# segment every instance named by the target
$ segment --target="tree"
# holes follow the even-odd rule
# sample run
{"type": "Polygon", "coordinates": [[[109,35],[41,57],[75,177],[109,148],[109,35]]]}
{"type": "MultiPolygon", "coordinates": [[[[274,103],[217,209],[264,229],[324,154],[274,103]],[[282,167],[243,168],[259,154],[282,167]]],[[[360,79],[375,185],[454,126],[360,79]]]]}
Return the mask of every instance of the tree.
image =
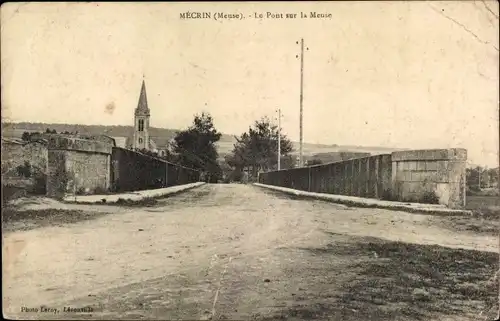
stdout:
{"type": "Polygon", "coordinates": [[[478,191],[483,188],[487,188],[494,187],[498,185],[499,172],[499,168],[491,168],[493,169],[484,168],[480,166],[468,168],[466,170],[466,183],[469,190],[474,191],[478,191]]]}
{"type": "Polygon", "coordinates": [[[477,191],[480,190],[480,185],[479,187],[480,181],[480,174],[479,174],[482,169],[480,167],[476,167],[474,168],[467,168],[466,171],[466,183],[468,188],[473,191],[477,191]]]}
{"type": "Polygon", "coordinates": [[[214,182],[222,178],[222,171],[218,162],[218,152],[215,144],[219,141],[222,135],[218,132],[214,126],[213,119],[209,113],[202,112],[201,115],[195,115],[193,123],[188,129],[177,132],[174,138],[172,149],[178,163],[183,166],[199,170],[207,177],[209,181],[214,182]]]}
{"type": "Polygon", "coordinates": [[[498,186],[499,174],[499,169],[498,167],[496,168],[492,168],[488,170],[488,173],[490,185],[492,187],[498,186]]]}
{"type": "Polygon", "coordinates": [[[266,116],[257,121],[249,128],[248,132],[243,133],[241,136],[236,138],[237,142],[234,146],[231,155],[228,159],[228,164],[237,171],[244,171],[246,168],[250,170],[254,179],[259,171],[269,171],[277,168],[278,146],[278,134],[281,140],[280,144],[281,156],[285,157],[293,151],[293,146],[290,140],[282,133],[280,133],[277,126],[271,123],[266,116]]]}
{"type": "Polygon", "coordinates": [[[22,140],[27,142],[30,141],[31,137],[31,134],[29,132],[25,131],[26,132],[23,132],[22,136],[22,140]]]}
{"type": "Polygon", "coordinates": [[[296,162],[296,158],[291,155],[287,155],[281,158],[281,168],[282,170],[291,169],[295,168],[296,162]]]}
{"type": "Polygon", "coordinates": [[[232,172],[233,172],[232,168],[227,162],[227,154],[222,161],[219,161],[219,165],[221,169],[222,173],[222,177],[225,183],[232,181],[232,172]]]}

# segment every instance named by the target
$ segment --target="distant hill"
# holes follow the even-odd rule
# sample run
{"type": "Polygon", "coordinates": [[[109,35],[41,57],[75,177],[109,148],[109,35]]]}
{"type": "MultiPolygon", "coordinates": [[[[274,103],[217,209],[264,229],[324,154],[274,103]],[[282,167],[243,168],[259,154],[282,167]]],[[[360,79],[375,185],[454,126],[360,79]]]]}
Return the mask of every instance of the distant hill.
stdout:
{"type": "MultiPolygon", "coordinates": [[[[66,131],[89,135],[107,135],[113,137],[129,137],[133,136],[133,126],[110,125],[92,125],[70,124],[44,123],[33,123],[24,122],[20,123],[2,123],[2,136],[21,137],[24,131],[33,132],[45,132],[46,128],[54,129],[58,132],[66,131]]],[[[178,130],[176,129],[171,129],[151,127],[150,132],[151,137],[160,137],[165,140],[173,138],[178,130]]],[[[221,142],[231,142],[235,141],[234,136],[222,134],[221,142]]]]}
{"type": "Polygon", "coordinates": [[[367,157],[371,155],[370,153],[362,152],[340,151],[334,152],[320,153],[306,156],[304,161],[319,160],[324,164],[335,162],[345,161],[350,159],[367,157]]]}
{"type": "MultiPolygon", "coordinates": [[[[73,132],[77,131],[81,134],[94,135],[100,135],[102,134],[114,137],[129,137],[133,136],[133,126],[107,125],[92,125],[70,124],[44,123],[36,123],[22,122],[20,123],[2,123],[2,136],[13,137],[21,137],[24,131],[33,132],[44,132],[47,128],[54,129],[58,132],[68,131],[73,132]]],[[[334,159],[338,159],[339,152],[344,152],[367,153],[374,154],[389,153],[396,150],[405,150],[402,148],[370,147],[359,146],[327,144],[319,144],[303,143],[303,154],[305,159],[319,158],[323,160],[334,159]]],[[[218,143],[218,147],[221,158],[232,151],[234,143],[236,143],[235,135],[226,134],[222,134],[221,140],[218,143]]],[[[167,141],[175,136],[178,129],[171,129],[152,127],[150,129],[151,137],[159,141],[167,141]]],[[[295,150],[294,155],[298,155],[299,151],[299,142],[293,142],[295,150]]]]}

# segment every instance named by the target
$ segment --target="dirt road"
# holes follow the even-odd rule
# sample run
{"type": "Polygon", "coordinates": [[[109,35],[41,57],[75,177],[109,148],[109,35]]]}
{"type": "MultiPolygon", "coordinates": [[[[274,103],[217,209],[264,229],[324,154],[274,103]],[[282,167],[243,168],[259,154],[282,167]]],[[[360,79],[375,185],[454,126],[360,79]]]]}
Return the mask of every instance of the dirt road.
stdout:
{"type": "Polygon", "coordinates": [[[3,263],[4,316],[17,318],[60,319],[76,318],[193,319],[298,320],[311,319],[352,320],[444,320],[447,316],[452,320],[482,320],[495,314],[497,285],[492,278],[498,262],[498,236],[455,230],[429,224],[429,216],[384,210],[352,208],[320,201],[293,200],[286,196],[247,185],[204,185],[204,186],[161,201],[154,206],[137,208],[106,207],[111,213],[87,220],[62,226],[48,226],[25,231],[7,232],[3,238],[3,263]],[[47,312],[20,312],[42,306],[55,309],[47,312]],[[65,307],[81,308],[92,307],[92,312],[64,311],[65,307]]]}

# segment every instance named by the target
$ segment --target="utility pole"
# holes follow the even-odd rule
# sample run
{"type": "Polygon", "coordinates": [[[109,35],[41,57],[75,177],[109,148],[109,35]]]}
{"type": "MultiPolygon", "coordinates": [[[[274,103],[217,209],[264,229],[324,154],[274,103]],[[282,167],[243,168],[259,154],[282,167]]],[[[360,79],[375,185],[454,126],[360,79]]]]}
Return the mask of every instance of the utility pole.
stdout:
{"type": "Polygon", "coordinates": [[[481,189],[481,179],[482,171],[481,167],[478,167],[478,187],[480,191],[481,189]]]}
{"type": "Polygon", "coordinates": [[[304,61],[303,57],[304,49],[304,42],[302,37],[301,42],[301,59],[300,90],[300,153],[299,151],[300,159],[300,167],[304,166],[303,165],[303,69],[304,61]]]}
{"type": "MultiPolygon", "coordinates": [[[[302,167],[303,165],[303,80],[304,58],[304,42],[303,38],[301,38],[301,42],[300,67],[300,137],[299,158],[299,166],[302,167]]],[[[306,48],[307,51],[310,48],[306,48]]],[[[298,40],[297,43],[298,45],[298,40]]]]}
{"type": "Polygon", "coordinates": [[[280,167],[281,161],[281,109],[276,110],[278,111],[278,158],[277,160],[278,170],[280,170],[281,166],[280,167]]]}

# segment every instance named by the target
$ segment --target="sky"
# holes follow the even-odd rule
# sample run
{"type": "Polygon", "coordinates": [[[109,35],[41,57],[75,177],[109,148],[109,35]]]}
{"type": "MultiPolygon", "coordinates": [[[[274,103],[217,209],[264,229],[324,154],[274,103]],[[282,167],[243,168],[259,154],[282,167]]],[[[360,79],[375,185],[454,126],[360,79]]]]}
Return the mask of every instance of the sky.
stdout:
{"type": "Polygon", "coordinates": [[[303,98],[303,139],[309,143],[395,147],[419,149],[436,148],[467,148],[470,163],[497,166],[499,141],[499,26],[497,1],[396,2],[345,2],[320,3],[8,3],[1,6],[1,64],[2,116],[4,120],[15,121],[117,125],[132,125],[143,76],[146,83],[152,126],[179,129],[190,126],[194,114],[206,111],[212,115],[217,129],[228,134],[241,134],[256,120],[264,116],[276,118],[276,109],[281,108],[283,131],[294,141],[299,141],[300,73],[300,46],[296,42],[303,38],[305,43],[303,98]],[[187,12],[241,13],[244,19],[181,19],[180,14],[187,12]],[[256,14],[313,12],[329,14],[329,18],[254,18],[256,14]]]}

